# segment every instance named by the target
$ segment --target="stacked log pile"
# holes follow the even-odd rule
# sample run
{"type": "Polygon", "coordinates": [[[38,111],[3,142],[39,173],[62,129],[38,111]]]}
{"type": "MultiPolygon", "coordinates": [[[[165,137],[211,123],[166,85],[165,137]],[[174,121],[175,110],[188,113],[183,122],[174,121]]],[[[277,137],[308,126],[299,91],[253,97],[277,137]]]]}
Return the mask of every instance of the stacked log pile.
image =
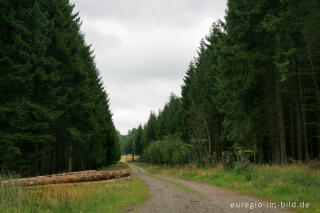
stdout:
{"type": "Polygon", "coordinates": [[[125,169],[126,170],[106,171],[102,171],[90,170],[78,172],[73,172],[57,174],[44,176],[40,176],[27,178],[15,179],[13,180],[3,181],[2,184],[7,184],[15,182],[19,185],[24,186],[35,186],[40,185],[57,184],[68,183],[87,182],[100,181],[119,178],[131,176],[129,170],[125,169]]]}

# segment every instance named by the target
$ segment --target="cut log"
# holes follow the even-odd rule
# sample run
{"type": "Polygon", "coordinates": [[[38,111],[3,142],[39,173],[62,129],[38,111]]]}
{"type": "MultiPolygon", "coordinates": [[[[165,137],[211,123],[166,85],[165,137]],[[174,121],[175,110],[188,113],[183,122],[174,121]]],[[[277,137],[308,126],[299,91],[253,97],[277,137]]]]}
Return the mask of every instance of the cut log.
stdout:
{"type": "Polygon", "coordinates": [[[74,172],[57,174],[44,176],[40,176],[27,178],[16,179],[12,180],[4,181],[0,184],[5,184],[16,183],[21,186],[33,186],[42,185],[55,184],[70,183],[85,182],[100,181],[130,176],[130,174],[129,170],[104,171],[88,170],[89,171],[74,172]]]}

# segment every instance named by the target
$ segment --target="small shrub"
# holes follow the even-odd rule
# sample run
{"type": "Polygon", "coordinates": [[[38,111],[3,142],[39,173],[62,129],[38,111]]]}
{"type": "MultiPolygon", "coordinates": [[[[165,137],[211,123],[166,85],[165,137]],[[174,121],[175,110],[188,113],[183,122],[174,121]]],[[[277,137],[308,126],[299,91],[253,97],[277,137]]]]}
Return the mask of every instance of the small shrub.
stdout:
{"type": "Polygon", "coordinates": [[[253,167],[249,161],[246,161],[242,162],[235,162],[233,165],[233,171],[234,171],[238,174],[250,173],[253,172],[253,167]]]}
{"type": "Polygon", "coordinates": [[[166,140],[153,142],[144,150],[142,157],[143,161],[155,164],[168,164],[172,165],[181,164],[185,164],[189,162],[190,150],[190,148],[188,144],[183,143],[178,139],[174,137],[168,137],[164,139],[166,140]]]}
{"type": "Polygon", "coordinates": [[[236,161],[234,154],[231,152],[227,151],[225,152],[224,153],[224,154],[222,158],[222,165],[223,165],[225,169],[232,169],[234,165],[235,161],[236,163],[235,159],[236,161]]]}

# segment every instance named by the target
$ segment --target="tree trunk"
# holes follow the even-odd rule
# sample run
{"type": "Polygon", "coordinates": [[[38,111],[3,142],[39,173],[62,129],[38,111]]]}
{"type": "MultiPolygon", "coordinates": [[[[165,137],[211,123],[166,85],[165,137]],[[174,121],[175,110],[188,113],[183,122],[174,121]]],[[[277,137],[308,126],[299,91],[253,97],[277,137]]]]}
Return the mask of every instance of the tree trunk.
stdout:
{"type": "Polygon", "coordinates": [[[256,142],[257,144],[256,138],[255,136],[254,146],[254,150],[253,155],[254,159],[254,163],[257,163],[256,156],[257,145],[256,142]]]}
{"type": "Polygon", "coordinates": [[[208,152],[210,160],[212,160],[211,158],[212,154],[211,141],[210,132],[206,121],[204,117],[202,116],[201,115],[201,120],[202,120],[206,130],[208,141],[208,150],[209,148],[208,152]]]}
{"type": "Polygon", "coordinates": [[[306,122],[306,113],[304,109],[302,112],[302,122],[303,128],[304,142],[305,158],[306,161],[309,161],[310,160],[310,156],[308,144],[308,136],[306,122]]]}
{"type": "Polygon", "coordinates": [[[298,160],[300,161],[304,160],[302,158],[302,139],[303,141],[302,136],[301,125],[301,121],[300,104],[297,103],[296,110],[296,124],[297,134],[298,150],[298,160]]]}
{"type": "Polygon", "coordinates": [[[35,164],[35,174],[36,176],[39,175],[38,171],[39,173],[38,168],[38,147],[36,142],[35,146],[35,151],[36,151],[35,155],[36,153],[35,164]]]}
{"type": "Polygon", "coordinates": [[[81,157],[81,170],[84,170],[85,168],[84,159],[85,158],[81,157]]]}
{"type": "Polygon", "coordinates": [[[286,139],[284,122],[283,109],[282,101],[281,97],[280,88],[280,74],[277,70],[276,72],[275,81],[275,92],[277,116],[278,125],[279,137],[280,147],[281,159],[280,157],[281,164],[285,164],[287,163],[286,144],[286,139]]]}
{"type": "Polygon", "coordinates": [[[272,162],[271,153],[271,145],[270,138],[268,135],[268,162],[271,163],[272,162]]]}
{"type": "MultiPolygon", "coordinates": [[[[318,159],[320,162],[320,141],[318,144],[318,159]]],[[[320,132],[317,133],[320,134],[320,132]]],[[[320,137],[319,134],[318,137],[320,137]]]]}
{"type": "Polygon", "coordinates": [[[32,186],[52,184],[74,183],[81,182],[86,182],[101,181],[125,177],[129,177],[131,175],[130,174],[129,170],[125,169],[126,170],[104,171],[99,171],[93,170],[77,172],[64,173],[60,174],[56,174],[48,176],[40,176],[28,178],[15,179],[1,182],[0,185],[10,184],[14,184],[16,183],[20,185],[21,186],[32,186]]]}
{"type": "Polygon", "coordinates": [[[56,171],[56,153],[57,155],[56,151],[57,147],[57,144],[56,141],[53,149],[52,152],[52,173],[55,173],[56,171]]]}
{"type": "Polygon", "coordinates": [[[72,153],[72,145],[70,142],[69,147],[69,151],[68,166],[68,171],[71,172],[73,168],[72,153]]]}
{"type": "Polygon", "coordinates": [[[265,141],[264,138],[261,138],[261,146],[259,154],[258,158],[259,156],[259,162],[261,165],[264,161],[264,145],[265,141]]]}
{"type": "Polygon", "coordinates": [[[303,136],[303,140],[305,151],[305,160],[308,161],[310,160],[309,153],[307,135],[306,118],[305,112],[306,113],[304,100],[302,88],[302,82],[300,70],[298,68],[296,69],[298,81],[299,99],[299,110],[302,128],[303,136]]]}
{"type": "Polygon", "coordinates": [[[295,143],[294,136],[294,113],[293,108],[294,110],[294,106],[292,103],[290,106],[290,132],[291,148],[291,157],[293,161],[295,158],[295,145],[294,141],[295,143]]]}
{"type": "Polygon", "coordinates": [[[316,150],[316,144],[312,143],[313,136],[312,132],[312,128],[309,128],[308,131],[309,133],[308,134],[311,140],[311,144],[310,145],[311,149],[310,150],[310,159],[314,159],[314,150],[316,150]]]}
{"type": "Polygon", "coordinates": [[[217,126],[215,127],[217,127],[215,147],[216,151],[217,159],[217,161],[220,161],[222,157],[222,152],[221,154],[222,148],[223,148],[221,143],[220,140],[221,132],[222,124],[222,120],[221,115],[218,115],[217,126]]]}
{"type": "Polygon", "coordinates": [[[275,128],[273,128],[272,145],[271,144],[272,154],[272,162],[276,164],[278,164],[280,163],[280,159],[279,144],[278,126],[277,119],[276,121],[276,116],[274,116],[274,118],[275,128]]]}
{"type": "MultiPolygon", "coordinates": [[[[313,84],[315,91],[316,98],[317,100],[318,108],[320,108],[320,89],[319,91],[316,75],[316,70],[315,70],[312,58],[310,49],[308,40],[305,37],[305,42],[307,53],[307,55],[309,63],[311,70],[311,75],[313,84]]],[[[317,129],[318,146],[319,151],[318,154],[319,160],[320,158],[320,116],[318,112],[318,119],[317,117],[319,124],[318,122],[317,129]]]]}
{"type": "Polygon", "coordinates": [[[311,70],[311,75],[313,83],[313,85],[314,87],[317,100],[317,102],[320,108],[320,91],[318,87],[317,81],[315,73],[316,73],[313,63],[313,61],[311,55],[309,44],[306,38],[305,41],[307,51],[307,55],[309,63],[311,70]]]}

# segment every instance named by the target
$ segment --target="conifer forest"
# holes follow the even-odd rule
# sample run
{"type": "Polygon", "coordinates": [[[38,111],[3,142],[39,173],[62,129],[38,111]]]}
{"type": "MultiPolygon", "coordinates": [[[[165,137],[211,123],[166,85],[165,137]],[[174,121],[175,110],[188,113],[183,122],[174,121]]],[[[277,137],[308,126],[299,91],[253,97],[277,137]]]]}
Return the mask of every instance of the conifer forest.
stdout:
{"type": "Polygon", "coordinates": [[[0,0],[0,213],[199,213],[294,213],[320,213],[320,0],[89,0],[0,0]]]}
{"type": "Polygon", "coordinates": [[[225,21],[218,21],[213,24],[208,34],[201,41],[195,58],[190,62],[181,86],[181,94],[170,96],[168,102],[157,112],[152,111],[146,124],[130,131],[129,134],[133,139],[131,151],[142,155],[142,159],[148,162],[160,164],[177,164],[192,162],[198,165],[214,165],[218,163],[230,165],[234,162],[248,160],[255,163],[267,164],[286,164],[298,162],[309,162],[320,158],[320,27],[320,2],[316,0],[272,0],[266,1],[228,0],[225,21]]]}
{"type": "Polygon", "coordinates": [[[200,43],[195,58],[190,62],[181,86],[181,94],[171,94],[166,104],[156,112],[151,110],[148,122],[130,130],[126,136],[120,134],[114,124],[107,91],[95,62],[93,48],[85,42],[84,34],[80,31],[81,23],[79,15],[73,11],[74,6],[67,0],[0,0],[0,170],[19,173],[23,176],[50,174],[63,171],[73,171],[95,169],[117,162],[120,158],[121,153],[133,153],[141,156],[141,160],[158,164],[179,164],[194,163],[199,166],[213,166],[219,163],[230,165],[234,162],[248,161],[263,164],[285,164],[320,160],[320,2],[316,0],[270,0],[266,1],[228,0],[224,20],[215,21],[200,43]]]}
{"type": "Polygon", "coordinates": [[[68,0],[0,0],[0,170],[6,172],[15,172],[25,176],[31,176],[66,171],[73,171],[96,168],[119,161],[121,152],[117,134],[109,107],[108,95],[102,83],[100,74],[95,65],[92,48],[85,43],[84,36],[80,30],[81,20],[73,11],[73,7],[68,0]]]}

